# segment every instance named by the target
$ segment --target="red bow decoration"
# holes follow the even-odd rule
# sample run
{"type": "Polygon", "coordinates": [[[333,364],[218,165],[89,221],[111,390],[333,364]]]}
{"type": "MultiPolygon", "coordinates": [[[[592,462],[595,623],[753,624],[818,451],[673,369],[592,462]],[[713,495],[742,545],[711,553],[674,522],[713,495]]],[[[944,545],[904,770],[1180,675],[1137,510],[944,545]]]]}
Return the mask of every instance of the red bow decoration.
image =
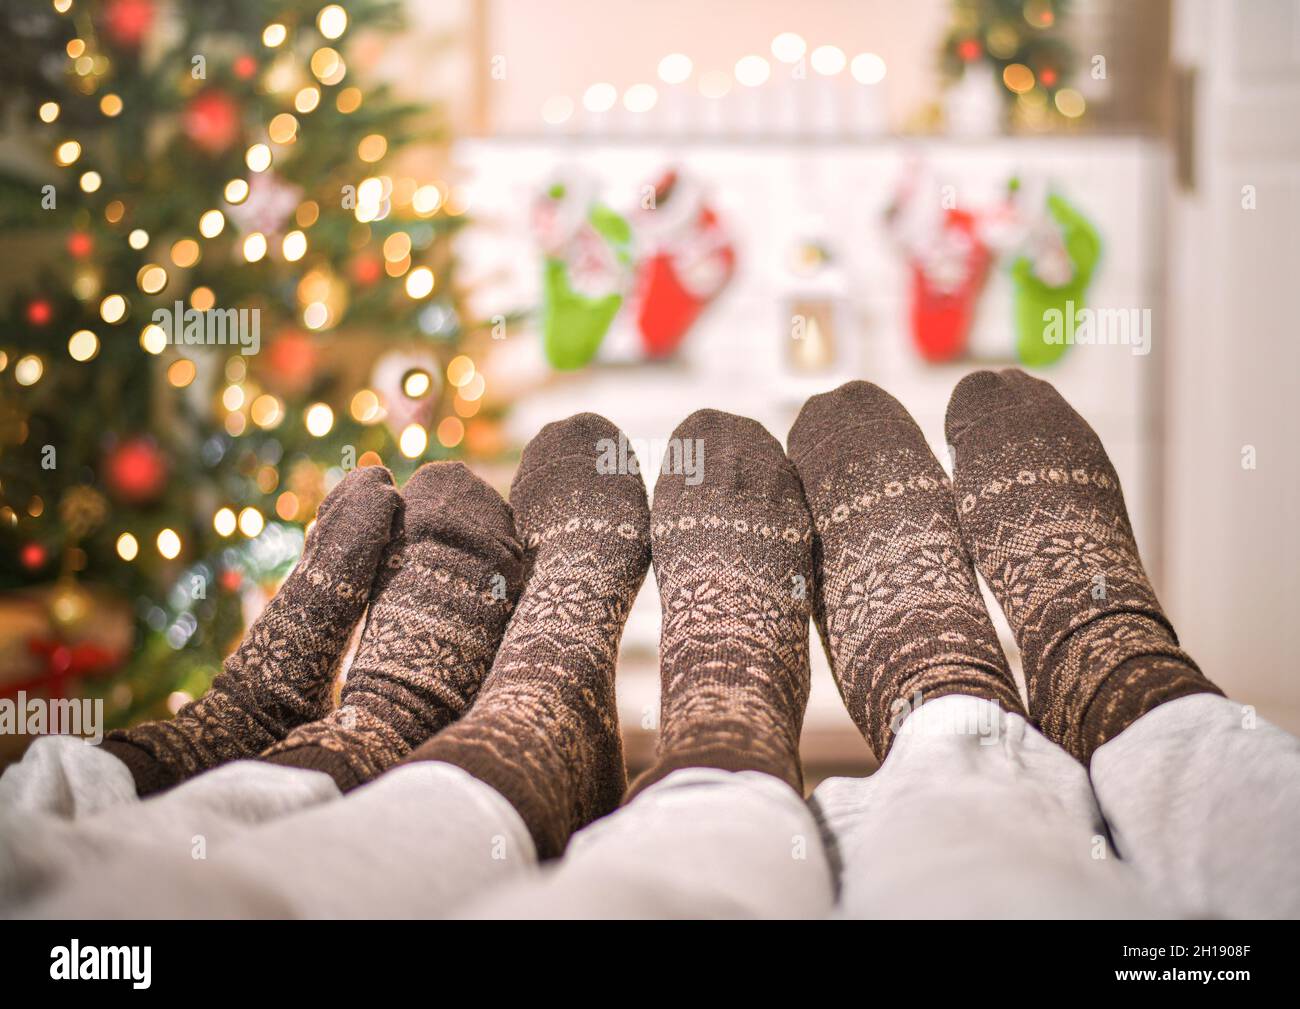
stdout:
{"type": "Polygon", "coordinates": [[[8,685],[0,690],[0,696],[7,696],[47,685],[50,699],[64,698],[67,680],[104,675],[111,671],[119,664],[121,656],[97,644],[87,643],[69,645],[55,638],[31,638],[27,643],[29,652],[44,659],[45,669],[41,674],[24,682],[8,685]]]}

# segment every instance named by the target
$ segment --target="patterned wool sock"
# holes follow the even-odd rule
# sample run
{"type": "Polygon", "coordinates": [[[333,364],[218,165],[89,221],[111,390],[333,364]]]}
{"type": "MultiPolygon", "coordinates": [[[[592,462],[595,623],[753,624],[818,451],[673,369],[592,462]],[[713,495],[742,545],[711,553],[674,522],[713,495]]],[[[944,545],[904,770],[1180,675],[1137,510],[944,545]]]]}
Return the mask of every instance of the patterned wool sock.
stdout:
{"type": "Polygon", "coordinates": [[[141,796],[167,788],[200,772],[232,760],[254,757],[298,726],[322,717],[329,708],[332,682],[346,644],[367,603],[375,575],[387,545],[399,498],[390,474],[381,467],[367,467],[348,474],[320,505],[315,526],[306,542],[302,558],[203,696],[181,708],[173,720],[150,722],[110,733],[102,746],[129,766],[141,796]]]}
{"type": "Polygon", "coordinates": [[[949,481],[914,420],[897,400],[876,386],[859,380],[808,400],[787,439],[814,517],[817,588],[814,598],[816,622],[836,680],[851,717],[882,762],[904,717],[920,703],[950,694],[972,695],[994,701],[1007,711],[1025,715],[1014,681],[978,588],[972,562],[963,544],[949,481]]]}
{"type": "Polygon", "coordinates": [[[657,481],[652,513],[652,554],[663,614],[660,651],[661,713],[657,763],[634,784],[633,795],[679,768],[698,767],[761,771],[778,777],[803,793],[798,743],[809,690],[808,629],[812,585],[811,522],[796,472],[777,442],[758,422],[713,410],[692,413],[674,432],[670,443],[695,462],[694,472],[663,473],[657,481]]]}
{"type": "Polygon", "coordinates": [[[1219,691],[1183,652],[1143,570],[1116,474],[1095,432],[1049,384],[1016,370],[968,374],[955,389],[947,411],[947,435],[955,450],[955,492],[963,537],[1012,626],[1022,651],[1031,713],[1045,735],[1086,763],[1094,750],[1158,704],[1190,694],[1219,691]]]}
{"type": "Polygon", "coordinates": [[[341,693],[340,706],[321,720],[300,726],[262,756],[273,763],[326,771],[344,792],[374,778],[469,710],[495,654],[522,581],[523,549],[516,539],[512,511],[498,493],[457,461],[425,464],[406,484],[390,548],[377,578],[363,635],[341,693]]]}
{"type": "Polygon", "coordinates": [[[644,484],[635,466],[628,472],[610,472],[601,464],[626,443],[616,426],[595,414],[582,414],[545,427],[526,448],[511,490],[511,501],[530,567],[520,599],[479,697],[468,715],[424,744],[408,759],[453,763],[494,788],[514,805],[531,832],[540,857],[558,856],[573,831],[616,808],[627,784],[614,693],[615,662],[623,626],[649,564],[649,520],[644,484]]]}

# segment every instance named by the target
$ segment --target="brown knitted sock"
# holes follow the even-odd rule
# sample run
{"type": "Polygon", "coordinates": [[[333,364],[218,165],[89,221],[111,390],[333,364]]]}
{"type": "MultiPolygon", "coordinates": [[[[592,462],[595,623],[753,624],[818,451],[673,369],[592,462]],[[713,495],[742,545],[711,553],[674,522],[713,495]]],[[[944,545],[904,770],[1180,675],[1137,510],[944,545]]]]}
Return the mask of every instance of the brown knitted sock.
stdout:
{"type": "Polygon", "coordinates": [[[919,427],[900,403],[876,385],[858,380],[808,400],[787,439],[814,517],[817,584],[814,605],[817,625],[848,712],[881,761],[887,756],[899,724],[919,703],[950,694],[967,694],[994,701],[1007,711],[1025,715],[1014,682],[978,588],[972,562],[963,544],[948,479],[931,452],[919,427]]]}
{"type": "Polygon", "coordinates": [[[1183,652],[1143,570],[1115,471],[1094,431],[1049,384],[1016,370],[968,374],[955,389],[947,411],[947,435],[955,450],[955,491],[963,537],[1012,626],[1023,654],[1030,712],[1046,735],[1086,764],[1094,750],[1158,704],[1189,694],[1219,691],[1183,652]]]}
{"type": "Polygon", "coordinates": [[[329,708],[331,687],[336,668],[355,625],[364,610],[379,563],[390,538],[390,530],[399,499],[390,474],[381,467],[368,467],[349,473],[321,504],[314,529],[307,539],[302,558],[203,696],[181,708],[173,720],[146,723],[109,734],[102,747],[126,763],[142,796],[173,785],[200,772],[232,760],[253,757],[303,723],[322,717],[329,708]]]}
{"type": "Polygon", "coordinates": [[[470,713],[420,747],[408,759],[454,763],[494,788],[515,806],[533,836],[540,858],[559,855],[573,831],[617,807],[627,784],[614,693],[615,662],[625,621],[649,564],[649,518],[644,486],[639,473],[602,473],[597,464],[607,445],[618,445],[623,436],[612,423],[592,413],[548,425],[527,446],[511,489],[511,501],[531,569],[498,654],[470,713]]]}
{"type": "Polygon", "coordinates": [[[322,719],[299,727],[263,754],[263,759],[279,764],[326,771],[344,792],[371,780],[468,710],[494,657],[522,581],[523,549],[516,539],[512,511],[499,494],[458,461],[426,464],[406,483],[392,541],[376,581],[361,642],[342,690],[340,707],[322,719]]]}
{"type": "Polygon", "coordinates": [[[809,690],[808,629],[812,583],[811,522],[796,472],[777,441],[758,422],[713,410],[701,410],[688,417],[673,433],[674,444],[697,446],[692,455],[702,464],[703,478],[692,485],[683,473],[663,473],[657,481],[652,512],[652,554],[663,613],[660,653],[661,719],[657,763],[634,783],[633,795],[677,769],[695,767],[762,771],[780,778],[802,793],[799,738],[809,690]]]}

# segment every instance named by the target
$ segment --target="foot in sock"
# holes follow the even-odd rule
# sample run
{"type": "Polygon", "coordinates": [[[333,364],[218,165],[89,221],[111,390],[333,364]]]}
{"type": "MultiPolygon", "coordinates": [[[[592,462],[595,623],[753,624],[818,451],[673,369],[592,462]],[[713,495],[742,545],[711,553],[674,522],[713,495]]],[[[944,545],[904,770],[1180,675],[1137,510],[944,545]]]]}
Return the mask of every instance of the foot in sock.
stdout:
{"type": "Polygon", "coordinates": [[[617,427],[595,414],[581,414],[546,427],[526,446],[510,495],[528,566],[525,585],[492,667],[470,713],[417,749],[409,759],[453,763],[494,788],[516,808],[532,835],[540,858],[562,853],[571,832],[618,807],[627,781],[614,693],[615,662],[625,621],[649,565],[649,518],[644,485],[637,471],[609,473],[597,465],[624,437],[617,427]]]}
{"type": "Polygon", "coordinates": [[[374,778],[468,711],[492,662],[523,579],[523,549],[516,538],[512,511],[499,494],[458,461],[425,464],[405,485],[391,543],[377,577],[362,638],[341,693],[340,706],[324,718],[296,729],[262,756],[278,764],[326,771],[344,792],[374,778]]]}
{"type": "Polygon", "coordinates": [[[903,717],[920,703],[950,694],[967,694],[994,701],[1006,711],[1024,714],[1016,687],[977,585],[973,564],[963,544],[949,482],[915,421],[898,401],[875,385],[857,380],[808,400],[790,432],[788,450],[803,484],[816,527],[814,616],[836,680],[851,717],[881,761],[886,757],[903,717]]]}
{"type": "Polygon", "coordinates": [[[171,786],[202,771],[232,760],[254,757],[298,726],[322,717],[329,710],[332,681],[349,638],[368,601],[373,581],[385,550],[399,499],[390,474],[381,467],[367,467],[350,473],[323,501],[301,559],[203,696],[183,707],[171,721],[150,722],[109,733],[102,747],[126,763],[142,796],[171,786]]]}
{"type": "Polygon", "coordinates": [[[671,444],[690,446],[704,478],[694,483],[683,473],[662,473],[657,482],[652,511],[652,556],[663,613],[660,653],[661,705],[658,760],[634,785],[633,795],[677,769],[693,767],[762,771],[782,779],[802,794],[799,738],[809,690],[808,627],[812,583],[811,522],[798,477],[779,444],[758,422],[712,410],[693,413],[673,432],[671,444]]]}
{"type": "Polygon", "coordinates": [[[1116,473],[1094,431],[1049,384],[1014,370],[968,374],[956,387],[947,410],[947,437],[955,452],[954,488],[963,537],[1013,628],[1023,656],[1030,712],[1044,734],[1086,764],[1094,750],[1157,705],[1189,694],[1219,691],[1183,652],[1142,567],[1116,473]]]}

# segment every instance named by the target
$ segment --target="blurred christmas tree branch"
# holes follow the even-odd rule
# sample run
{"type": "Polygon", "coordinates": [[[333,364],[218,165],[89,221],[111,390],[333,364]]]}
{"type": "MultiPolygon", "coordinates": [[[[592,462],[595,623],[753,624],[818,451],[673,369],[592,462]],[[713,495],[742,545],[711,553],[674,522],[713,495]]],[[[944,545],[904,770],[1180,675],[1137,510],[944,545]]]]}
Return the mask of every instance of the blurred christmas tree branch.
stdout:
{"type": "Polygon", "coordinates": [[[22,248],[23,266],[0,290],[0,590],[0,664],[20,670],[6,681],[63,686],[67,672],[45,642],[99,641],[118,659],[80,684],[106,698],[115,723],[157,713],[205,687],[251,614],[292,564],[321,498],[349,467],[383,463],[403,477],[425,460],[501,453],[500,412],[475,361],[490,324],[466,318],[452,240],[467,219],[455,181],[404,174],[404,158],[447,141],[437,106],[401,100],[383,83],[370,88],[356,42],[402,30],[402,4],[389,0],[325,4],[295,0],[58,0],[45,4],[0,0],[0,28],[13,43],[0,75],[8,157],[0,161],[0,208],[7,245],[22,248]],[[6,608],[29,607],[33,599],[48,608],[48,629],[5,636],[6,608]],[[212,318],[242,327],[223,343],[211,337],[212,318]]]}

